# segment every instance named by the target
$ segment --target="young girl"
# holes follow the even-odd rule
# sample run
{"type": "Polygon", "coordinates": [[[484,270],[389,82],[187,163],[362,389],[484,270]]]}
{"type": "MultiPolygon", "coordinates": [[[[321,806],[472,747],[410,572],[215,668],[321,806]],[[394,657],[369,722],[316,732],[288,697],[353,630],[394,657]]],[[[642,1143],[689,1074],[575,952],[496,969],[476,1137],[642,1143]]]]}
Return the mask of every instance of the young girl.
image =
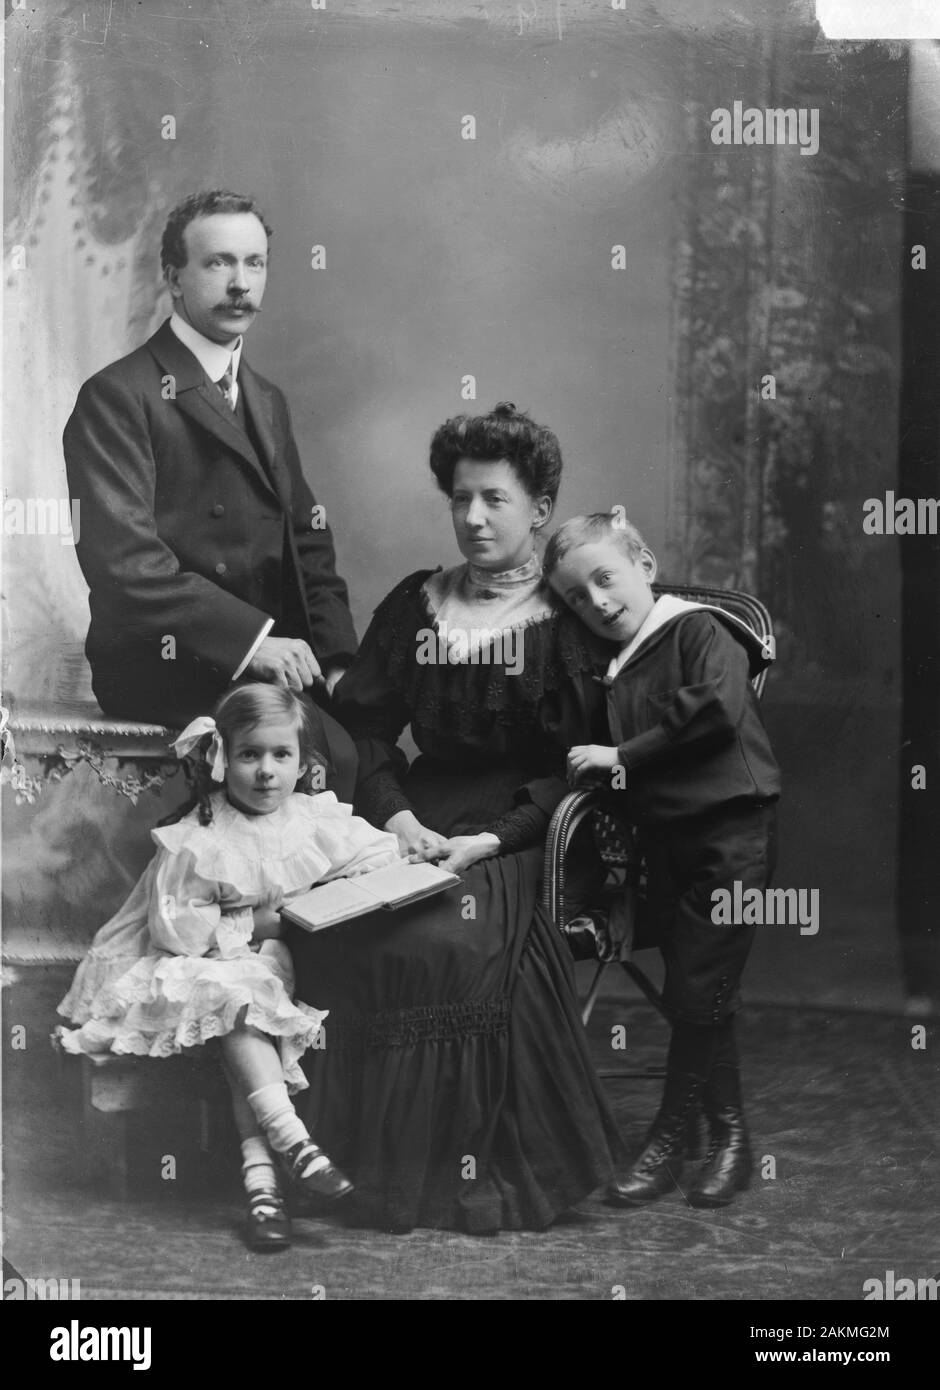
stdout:
{"type": "Polygon", "coordinates": [[[214,717],[194,720],[173,744],[179,757],[195,757],[195,800],[176,821],[151,831],[158,850],[123,907],[98,933],[58,1011],[80,1027],[56,1030],[62,1047],[70,1053],[110,1053],[165,1057],[218,1037],[242,1143],[243,1173],[248,1199],[247,1236],[252,1249],[282,1248],[290,1243],[290,1227],[270,1150],[280,1155],[296,1188],[324,1199],[346,1196],[353,1186],[314,1142],[293,1108],[288,1093],[307,1087],[298,1059],[314,1042],[326,1014],[292,1000],[293,971],[277,911],[285,899],[319,882],[375,869],[398,859],[397,836],[377,831],[329,793],[311,794],[317,768],[322,769],[305,707],[287,688],[251,683],[231,690],[218,702],[214,717]]]}

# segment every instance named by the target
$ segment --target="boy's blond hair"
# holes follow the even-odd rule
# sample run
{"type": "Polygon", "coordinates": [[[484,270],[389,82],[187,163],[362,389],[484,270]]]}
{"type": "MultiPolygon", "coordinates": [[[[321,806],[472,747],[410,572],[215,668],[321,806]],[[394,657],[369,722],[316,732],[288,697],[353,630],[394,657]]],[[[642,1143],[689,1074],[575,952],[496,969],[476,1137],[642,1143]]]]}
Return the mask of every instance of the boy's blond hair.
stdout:
{"type": "Polygon", "coordinates": [[[551,537],[547,545],[543,565],[544,576],[548,579],[566,554],[577,547],[599,541],[609,540],[615,543],[634,560],[638,559],[641,552],[649,548],[639,531],[622,513],[618,507],[617,512],[601,512],[577,516],[563,523],[551,537]]]}

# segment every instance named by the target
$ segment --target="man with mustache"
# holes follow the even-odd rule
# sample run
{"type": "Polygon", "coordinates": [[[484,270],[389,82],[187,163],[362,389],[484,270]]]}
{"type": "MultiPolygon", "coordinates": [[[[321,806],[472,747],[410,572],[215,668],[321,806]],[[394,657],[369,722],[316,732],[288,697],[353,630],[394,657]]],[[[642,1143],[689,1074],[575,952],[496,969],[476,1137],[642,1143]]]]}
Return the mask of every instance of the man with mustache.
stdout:
{"type": "MultiPolygon", "coordinates": [[[[162,240],[161,261],[174,306],[172,315],[145,344],[85,382],[63,436],[70,494],[81,506],[77,555],[89,587],[91,619],[86,645],[95,696],[108,715],[178,726],[207,711],[225,688],[239,678],[278,682],[328,705],[333,688],[357,649],[346,586],[336,573],[332,534],[302,472],[286,400],[278,388],[253,371],[243,356],[244,335],[260,310],[268,271],[270,229],[254,199],[222,189],[189,196],[171,212],[162,240]]],[[[333,788],[344,801],[352,798],[356,753],[339,724],[318,709],[333,788]]]]}

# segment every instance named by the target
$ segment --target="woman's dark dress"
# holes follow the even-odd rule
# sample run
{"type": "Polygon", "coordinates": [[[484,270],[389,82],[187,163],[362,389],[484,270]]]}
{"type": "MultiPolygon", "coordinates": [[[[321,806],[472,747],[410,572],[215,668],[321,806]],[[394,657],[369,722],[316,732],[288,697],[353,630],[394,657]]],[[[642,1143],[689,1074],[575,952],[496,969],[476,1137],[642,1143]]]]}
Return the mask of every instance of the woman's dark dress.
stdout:
{"type": "Polygon", "coordinates": [[[339,715],[356,741],[361,763],[356,810],[380,827],[399,810],[412,808],[422,824],[447,836],[495,830],[504,852],[463,872],[461,885],[405,910],[375,913],[333,930],[290,938],[297,971],[297,997],[329,1010],[323,1049],[308,1052],[303,1062],[311,1091],[296,1099],[313,1135],[354,1180],[364,1221],[388,1228],[455,1227],[473,1231],[542,1227],[609,1178],[620,1151],[616,1130],[591,1062],[576,1004],[570,956],[539,905],[542,847],[548,817],[565,791],[560,756],[540,731],[536,712],[542,692],[582,662],[577,642],[560,640],[558,616],[526,625],[523,672],[510,676],[502,665],[417,663],[418,633],[433,626],[421,588],[429,571],[405,579],[379,606],[356,660],[337,690],[339,715]],[[421,754],[409,769],[395,742],[408,723],[421,754]]]}

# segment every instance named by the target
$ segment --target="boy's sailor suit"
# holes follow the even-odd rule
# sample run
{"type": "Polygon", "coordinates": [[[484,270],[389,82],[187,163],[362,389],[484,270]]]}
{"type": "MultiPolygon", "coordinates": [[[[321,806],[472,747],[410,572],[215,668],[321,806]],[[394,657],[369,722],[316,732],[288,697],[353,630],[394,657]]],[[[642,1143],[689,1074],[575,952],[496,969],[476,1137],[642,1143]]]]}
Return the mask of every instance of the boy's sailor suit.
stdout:
{"type": "Polygon", "coordinates": [[[737,1010],[739,978],[753,939],[753,925],[715,925],[713,890],[768,886],[775,863],[775,803],[780,793],[780,777],[750,681],[773,659],[769,650],[748,625],[721,609],[665,595],[658,599],[634,639],[603,666],[603,652],[596,673],[575,675],[556,716],[567,743],[615,743],[621,772],[613,777],[613,807],[637,826],[649,875],[639,936],[648,937],[661,949],[666,965],[664,1002],[672,1017],[694,1023],[710,1023],[737,1010]]]}

